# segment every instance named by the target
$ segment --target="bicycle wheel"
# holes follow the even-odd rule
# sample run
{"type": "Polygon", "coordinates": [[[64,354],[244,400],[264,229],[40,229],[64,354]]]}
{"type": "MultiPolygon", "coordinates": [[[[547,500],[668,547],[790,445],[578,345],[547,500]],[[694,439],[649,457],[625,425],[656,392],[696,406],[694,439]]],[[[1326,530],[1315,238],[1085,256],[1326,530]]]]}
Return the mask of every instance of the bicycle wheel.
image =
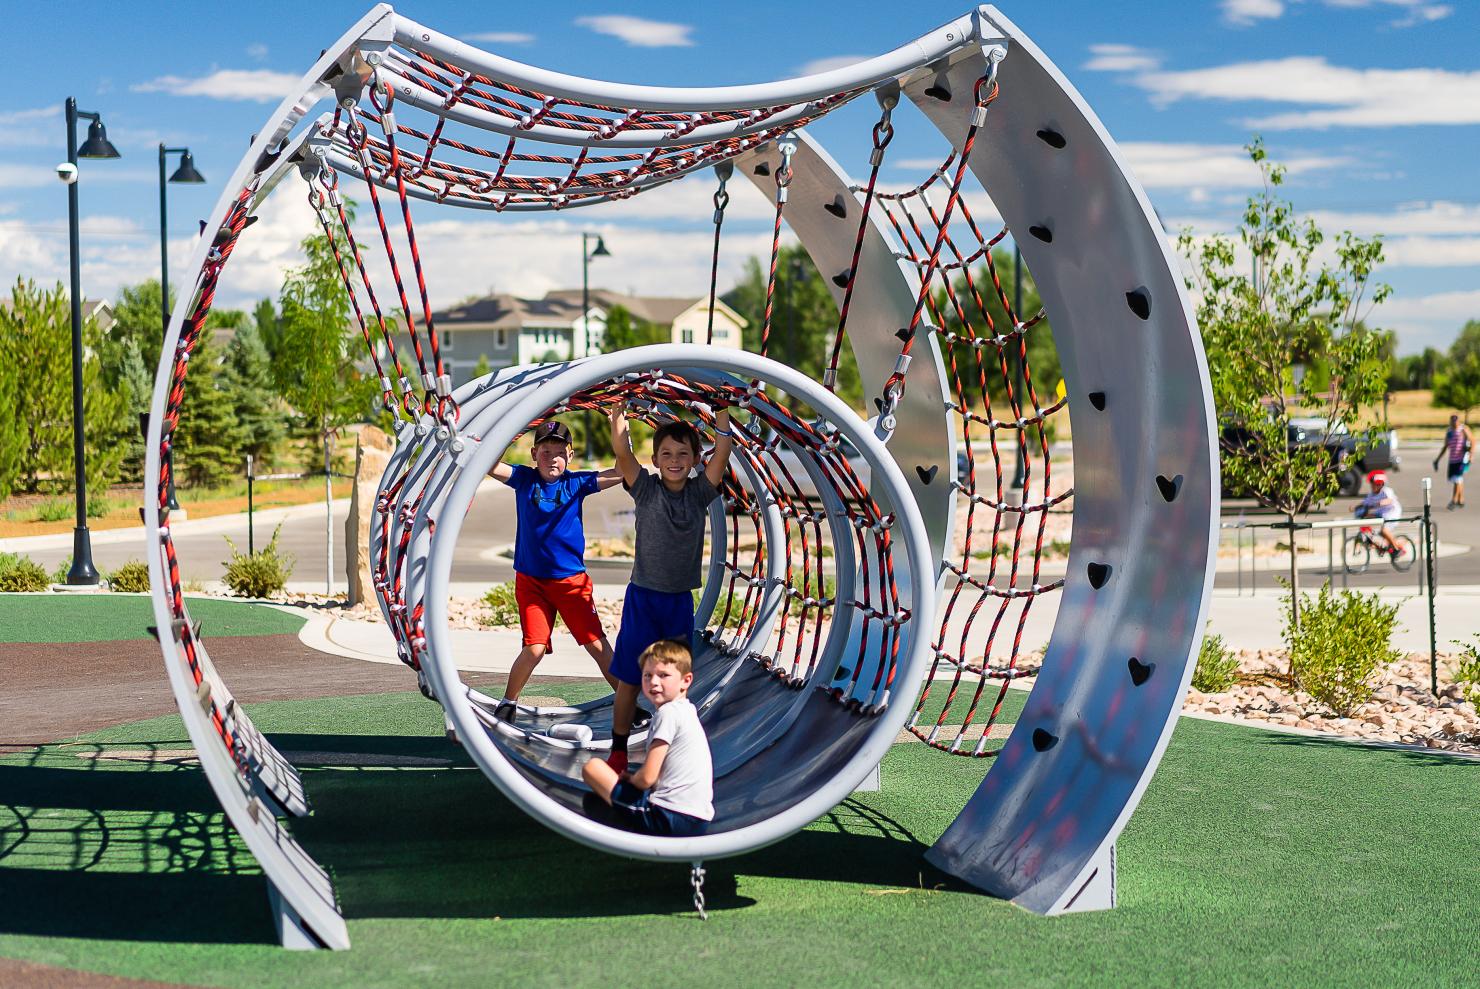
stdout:
{"type": "Polygon", "coordinates": [[[1365,573],[1370,566],[1371,552],[1371,546],[1364,536],[1359,534],[1344,541],[1342,546],[1343,560],[1347,574],[1358,574],[1365,573]]]}
{"type": "Polygon", "coordinates": [[[1388,557],[1392,566],[1397,572],[1406,572],[1411,569],[1417,559],[1417,548],[1413,539],[1406,535],[1397,535],[1395,540],[1401,551],[1401,555],[1388,557]]]}

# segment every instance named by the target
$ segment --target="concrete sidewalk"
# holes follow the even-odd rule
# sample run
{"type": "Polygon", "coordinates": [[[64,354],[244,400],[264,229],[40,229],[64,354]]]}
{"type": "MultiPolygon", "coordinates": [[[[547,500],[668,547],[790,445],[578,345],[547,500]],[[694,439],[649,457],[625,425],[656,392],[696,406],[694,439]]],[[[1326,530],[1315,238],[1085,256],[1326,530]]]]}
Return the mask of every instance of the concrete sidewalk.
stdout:
{"type": "MultiPolygon", "coordinates": [[[[1249,597],[1216,589],[1211,600],[1209,632],[1222,635],[1230,649],[1282,649],[1283,598],[1272,591],[1249,597]]],[[[313,610],[299,636],[306,646],[331,654],[378,663],[398,663],[391,632],[381,623],[350,621],[313,610]]],[[[516,629],[452,630],[451,640],[459,669],[488,673],[506,673],[521,648],[521,633],[516,629]]],[[[1443,587],[1437,597],[1437,640],[1440,651],[1454,651],[1452,640],[1468,638],[1476,631],[1475,610],[1480,607],[1480,585],[1443,587]]],[[[1399,605],[1399,627],[1393,645],[1406,652],[1427,653],[1429,645],[1426,599],[1409,591],[1378,591],[1381,600],[1399,605]]],[[[541,674],[563,676],[595,676],[595,668],[589,656],[567,636],[556,635],[555,648],[540,665],[541,674]]],[[[1057,616],[1059,597],[1055,592],[1038,600],[1029,612],[1021,646],[1025,654],[1046,646],[1057,616]]],[[[993,616],[983,613],[974,624],[968,648],[981,650],[993,616]]],[[[620,600],[622,585],[602,584],[595,587],[597,597],[604,600],[620,600]]],[[[452,586],[453,596],[473,596],[478,586],[452,586]]],[[[999,634],[999,642],[1005,647],[1011,643],[1011,631],[999,634]]],[[[1015,626],[1019,607],[1012,606],[1008,620],[1015,626]]],[[[301,608],[284,608],[293,614],[305,614],[301,608]]]]}

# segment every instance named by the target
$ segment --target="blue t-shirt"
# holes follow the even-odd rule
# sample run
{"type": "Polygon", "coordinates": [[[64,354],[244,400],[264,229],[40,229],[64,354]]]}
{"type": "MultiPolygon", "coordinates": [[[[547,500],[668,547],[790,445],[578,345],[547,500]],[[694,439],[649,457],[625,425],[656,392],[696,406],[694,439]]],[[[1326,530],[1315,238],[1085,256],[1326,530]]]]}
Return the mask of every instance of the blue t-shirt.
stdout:
{"type": "Polygon", "coordinates": [[[539,579],[561,579],[585,572],[584,557],[585,541],[582,517],[582,501],[599,490],[596,471],[566,472],[553,481],[542,481],[536,469],[523,465],[511,465],[512,475],[506,483],[514,489],[517,515],[514,568],[519,573],[539,579]]]}

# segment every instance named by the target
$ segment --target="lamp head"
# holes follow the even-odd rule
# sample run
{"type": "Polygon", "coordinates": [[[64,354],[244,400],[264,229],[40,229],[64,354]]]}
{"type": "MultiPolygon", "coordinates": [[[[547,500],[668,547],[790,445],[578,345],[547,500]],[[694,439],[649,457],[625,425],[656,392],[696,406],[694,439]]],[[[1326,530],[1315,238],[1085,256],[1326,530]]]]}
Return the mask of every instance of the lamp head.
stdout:
{"type": "Polygon", "coordinates": [[[169,177],[168,182],[175,183],[202,184],[208,180],[195,169],[192,153],[186,149],[182,154],[180,164],[176,171],[169,177]]]}
{"type": "Polygon", "coordinates": [[[605,246],[603,238],[598,234],[596,246],[591,252],[590,256],[591,258],[612,256],[605,246]]]}
{"type": "Polygon", "coordinates": [[[100,119],[93,119],[89,125],[88,136],[86,140],[77,152],[79,158],[90,159],[110,159],[122,157],[108,139],[105,128],[100,119]]]}

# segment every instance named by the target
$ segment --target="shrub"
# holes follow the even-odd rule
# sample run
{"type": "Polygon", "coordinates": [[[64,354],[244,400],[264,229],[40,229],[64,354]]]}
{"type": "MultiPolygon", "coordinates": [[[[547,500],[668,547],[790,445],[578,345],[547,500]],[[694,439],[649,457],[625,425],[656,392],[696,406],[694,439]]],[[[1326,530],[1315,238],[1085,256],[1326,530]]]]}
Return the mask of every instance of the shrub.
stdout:
{"type": "Polygon", "coordinates": [[[0,592],[25,592],[46,591],[50,583],[46,570],[27,557],[4,554],[0,559],[0,592]]]}
{"type": "MultiPolygon", "coordinates": [[[[727,596],[722,594],[716,601],[713,612],[710,616],[709,622],[710,626],[718,626],[723,619],[723,627],[734,629],[741,627],[742,619],[748,621],[752,616],[744,613],[744,593],[731,593],[727,596]],[[726,617],[726,608],[730,609],[726,617]]],[[[696,590],[694,596],[696,608],[700,598],[700,592],[696,590]]]]}
{"type": "Polygon", "coordinates": [[[1221,635],[1207,634],[1202,641],[1191,682],[1193,688],[1204,693],[1218,693],[1230,689],[1236,681],[1238,670],[1238,657],[1227,648],[1221,635]]]}
{"type": "Polygon", "coordinates": [[[1454,679],[1463,689],[1465,698],[1472,704],[1480,705],[1480,635],[1476,635],[1472,641],[1452,640],[1454,644],[1460,647],[1460,662],[1455,672],[1454,679]]]}
{"type": "Polygon", "coordinates": [[[75,510],[75,505],[73,501],[65,498],[49,498],[41,503],[35,510],[35,517],[41,522],[53,522],[60,521],[73,517],[75,510]]]}
{"type": "Polygon", "coordinates": [[[85,507],[86,515],[90,518],[99,518],[107,516],[113,509],[115,505],[114,501],[105,494],[97,493],[88,494],[85,507]]]}
{"type": "Polygon", "coordinates": [[[126,593],[138,593],[147,592],[150,588],[150,579],[147,563],[137,560],[130,560],[108,575],[108,583],[111,591],[126,593]]]}
{"type": "Polygon", "coordinates": [[[492,586],[485,594],[482,599],[491,611],[490,615],[482,619],[482,624],[489,626],[511,627],[519,624],[519,613],[513,582],[505,582],[492,586]]]}
{"type": "Polygon", "coordinates": [[[56,584],[64,584],[72,564],[72,556],[68,555],[62,559],[52,571],[50,575],[50,582],[56,584]]]}
{"type": "Polygon", "coordinates": [[[1321,587],[1317,596],[1301,595],[1301,618],[1298,630],[1292,629],[1291,607],[1293,595],[1286,598],[1285,637],[1290,649],[1292,669],[1297,683],[1317,701],[1331,709],[1338,717],[1346,717],[1370,698],[1374,688],[1372,680],[1378,670],[1400,658],[1401,654],[1390,642],[1397,625],[1397,604],[1385,605],[1374,595],[1365,595],[1346,589],[1335,595],[1328,584],[1321,587]]]}
{"type": "Polygon", "coordinates": [[[225,562],[226,569],[223,580],[234,594],[247,597],[264,598],[283,591],[292,572],[294,561],[293,556],[279,554],[277,546],[281,528],[280,522],[266,547],[256,553],[245,555],[240,553],[230,539],[226,539],[231,552],[231,559],[225,562]]]}

